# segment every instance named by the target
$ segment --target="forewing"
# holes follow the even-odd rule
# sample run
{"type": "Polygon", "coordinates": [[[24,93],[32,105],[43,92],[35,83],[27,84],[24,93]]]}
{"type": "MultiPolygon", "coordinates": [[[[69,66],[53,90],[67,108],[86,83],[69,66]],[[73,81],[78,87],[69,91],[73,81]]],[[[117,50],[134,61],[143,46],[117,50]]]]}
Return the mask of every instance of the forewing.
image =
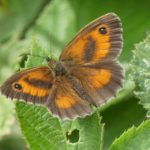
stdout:
{"type": "Polygon", "coordinates": [[[54,83],[54,79],[53,78],[52,73],[48,67],[37,67],[39,68],[34,68],[25,70],[18,73],[12,76],[2,85],[0,89],[2,94],[3,94],[7,97],[9,97],[12,99],[24,100],[28,102],[37,103],[45,103],[47,99],[47,98],[51,92],[51,89],[54,83]]]}
{"type": "Polygon", "coordinates": [[[71,61],[76,64],[95,63],[102,61],[103,59],[107,59],[111,60],[115,59],[121,49],[122,45],[122,30],[121,23],[119,18],[116,14],[112,13],[109,13],[97,19],[88,25],[76,35],[74,39],[68,44],[62,53],[60,57],[60,60],[65,61],[71,61]]]}

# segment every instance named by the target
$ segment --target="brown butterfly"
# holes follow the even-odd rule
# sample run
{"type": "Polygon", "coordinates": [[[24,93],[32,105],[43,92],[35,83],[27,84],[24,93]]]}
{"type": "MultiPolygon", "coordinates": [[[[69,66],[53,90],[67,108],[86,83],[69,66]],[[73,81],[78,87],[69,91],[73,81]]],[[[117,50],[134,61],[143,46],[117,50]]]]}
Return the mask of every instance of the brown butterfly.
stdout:
{"type": "Polygon", "coordinates": [[[123,78],[122,68],[116,61],[117,56],[122,48],[122,29],[120,20],[118,16],[113,13],[109,13],[95,20],[89,24],[77,34],[73,40],[66,46],[60,57],[58,61],[50,59],[48,62],[48,66],[42,67],[37,67],[25,70],[18,73],[10,77],[1,87],[1,93],[12,99],[22,99],[28,102],[36,103],[45,105],[54,115],[58,116],[62,119],[70,119],[78,117],[83,117],[91,113],[91,109],[90,104],[94,105],[98,107],[106,101],[111,97],[115,95],[118,89],[122,86],[122,82],[123,78]]]}

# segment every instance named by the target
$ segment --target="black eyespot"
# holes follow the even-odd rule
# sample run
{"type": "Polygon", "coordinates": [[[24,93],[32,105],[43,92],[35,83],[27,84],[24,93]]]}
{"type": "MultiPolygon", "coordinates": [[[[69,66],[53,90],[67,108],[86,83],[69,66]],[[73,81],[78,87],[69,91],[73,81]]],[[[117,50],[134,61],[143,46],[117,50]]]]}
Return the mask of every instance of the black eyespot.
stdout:
{"type": "Polygon", "coordinates": [[[14,87],[15,89],[20,90],[22,89],[22,86],[20,84],[16,83],[15,82],[14,87]]]}
{"type": "Polygon", "coordinates": [[[106,34],[107,33],[107,29],[105,27],[101,27],[100,26],[99,31],[101,34],[106,34]]]}

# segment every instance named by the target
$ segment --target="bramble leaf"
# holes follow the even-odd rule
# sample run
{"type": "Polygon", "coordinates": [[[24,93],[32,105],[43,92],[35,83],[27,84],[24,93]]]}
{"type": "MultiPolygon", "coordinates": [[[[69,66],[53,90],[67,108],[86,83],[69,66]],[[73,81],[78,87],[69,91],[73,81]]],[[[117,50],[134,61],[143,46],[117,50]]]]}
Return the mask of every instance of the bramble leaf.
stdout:
{"type": "Polygon", "coordinates": [[[122,134],[119,138],[115,140],[109,149],[110,150],[149,150],[150,146],[150,120],[146,120],[148,121],[143,122],[140,126],[136,128],[137,127],[133,127],[128,130],[122,134]]]}
{"type": "Polygon", "coordinates": [[[135,50],[132,52],[134,52],[133,57],[131,64],[131,70],[130,72],[131,76],[134,81],[136,86],[137,86],[134,93],[140,99],[140,103],[148,110],[147,117],[150,117],[150,35],[148,35],[146,39],[138,44],[136,44],[135,50]]]}

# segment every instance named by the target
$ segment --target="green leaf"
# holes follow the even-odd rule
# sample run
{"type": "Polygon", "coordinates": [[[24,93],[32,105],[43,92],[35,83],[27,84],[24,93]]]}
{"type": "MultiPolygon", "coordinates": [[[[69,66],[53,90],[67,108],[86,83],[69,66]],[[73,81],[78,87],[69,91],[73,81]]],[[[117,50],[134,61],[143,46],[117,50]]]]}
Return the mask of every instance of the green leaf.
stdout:
{"type": "Polygon", "coordinates": [[[146,120],[148,121],[143,122],[140,126],[136,128],[134,127],[131,128],[120,136],[118,139],[116,139],[109,149],[110,150],[148,150],[150,147],[150,120],[146,120]]]}
{"type": "Polygon", "coordinates": [[[27,61],[25,63],[25,68],[29,68],[37,66],[46,65],[47,65],[46,57],[47,59],[47,57],[51,57],[52,59],[52,56],[50,56],[50,52],[46,49],[42,48],[39,44],[37,39],[34,38],[32,41],[32,44],[30,48],[31,53],[30,54],[27,58],[27,61]]]}
{"type": "MultiPolygon", "coordinates": [[[[73,130],[74,131],[79,131],[79,138],[77,142],[75,143],[68,143],[68,150],[72,150],[76,149],[81,150],[89,150],[93,149],[96,150],[100,150],[102,146],[103,140],[103,125],[100,124],[100,121],[99,116],[97,112],[96,112],[91,116],[89,116],[85,118],[79,118],[73,121],[66,121],[66,122],[62,124],[62,126],[65,132],[67,132],[67,134],[71,134],[73,130]]],[[[74,136],[72,140],[69,135],[68,138],[69,141],[74,140],[74,136]]]]}
{"type": "Polygon", "coordinates": [[[25,137],[29,144],[31,150],[47,150],[49,149],[54,150],[58,149],[66,150],[66,143],[64,135],[59,122],[57,118],[52,117],[48,111],[47,112],[46,108],[41,107],[32,105],[28,105],[22,102],[17,102],[16,105],[17,116],[19,120],[22,131],[25,137]]]}
{"type": "Polygon", "coordinates": [[[13,103],[11,103],[4,98],[4,97],[0,95],[0,139],[5,135],[9,134],[11,132],[11,128],[15,120],[13,110],[14,107],[12,106],[14,106],[13,103]]]}
{"type": "Polygon", "coordinates": [[[106,124],[104,125],[105,129],[103,143],[103,150],[108,150],[108,149],[115,139],[119,137],[123,132],[134,125],[137,126],[145,119],[146,112],[141,105],[138,104],[139,102],[133,95],[132,96],[125,98],[121,101],[112,105],[108,108],[107,109],[100,112],[100,113],[102,117],[102,123],[106,124]]]}
{"type": "Polygon", "coordinates": [[[140,99],[140,103],[148,110],[147,116],[150,117],[150,35],[148,35],[146,39],[138,44],[136,44],[135,50],[132,52],[134,52],[133,59],[131,63],[131,76],[135,83],[135,84],[137,87],[134,92],[136,96],[140,99]]]}
{"type": "MultiPolygon", "coordinates": [[[[30,104],[26,104],[23,102],[17,102],[16,105],[16,111],[18,119],[22,132],[24,135],[28,143],[31,150],[48,150],[46,149],[54,150],[58,149],[65,150],[72,150],[76,149],[80,150],[84,149],[85,150],[90,150],[94,147],[94,150],[99,150],[102,146],[103,126],[100,122],[100,118],[97,112],[93,113],[93,115],[86,117],[83,119],[80,118],[72,121],[62,121],[52,116],[51,114],[45,107],[32,105],[30,104]]],[[[48,51],[44,50],[39,44],[36,40],[34,40],[31,47],[31,54],[28,58],[26,62],[26,67],[29,67],[38,66],[45,62],[44,61],[43,57],[46,55],[48,51]],[[37,56],[44,56],[42,57],[35,57],[37,56]]]]}

